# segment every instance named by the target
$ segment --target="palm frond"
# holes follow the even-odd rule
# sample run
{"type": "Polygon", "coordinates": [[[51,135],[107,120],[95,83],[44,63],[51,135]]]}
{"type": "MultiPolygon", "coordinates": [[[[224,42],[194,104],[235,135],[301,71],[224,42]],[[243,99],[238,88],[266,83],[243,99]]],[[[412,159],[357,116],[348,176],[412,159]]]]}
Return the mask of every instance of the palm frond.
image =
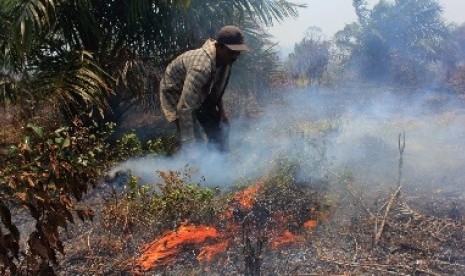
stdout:
{"type": "Polygon", "coordinates": [[[15,5],[12,7],[11,11],[13,23],[12,34],[15,38],[16,46],[25,51],[30,50],[35,36],[40,35],[47,31],[47,29],[51,27],[54,21],[55,15],[56,0],[22,0],[20,1],[14,1],[15,5]]]}
{"type": "Polygon", "coordinates": [[[85,51],[64,51],[50,56],[44,57],[37,68],[38,72],[33,81],[33,90],[37,97],[41,95],[42,98],[52,98],[59,103],[66,106],[82,106],[90,108],[95,107],[101,112],[107,107],[107,101],[108,97],[112,92],[111,85],[112,79],[102,70],[97,66],[91,54],[85,51]]]}

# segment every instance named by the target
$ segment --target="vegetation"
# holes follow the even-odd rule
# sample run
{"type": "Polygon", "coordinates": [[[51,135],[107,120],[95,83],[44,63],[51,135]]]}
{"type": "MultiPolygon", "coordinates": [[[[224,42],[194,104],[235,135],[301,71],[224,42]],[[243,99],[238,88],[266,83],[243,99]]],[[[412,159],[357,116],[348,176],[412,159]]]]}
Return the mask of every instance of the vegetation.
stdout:
{"type": "MultiPolygon", "coordinates": [[[[6,137],[2,145],[2,161],[0,204],[2,222],[0,236],[2,262],[11,273],[16,273],[18,263],[26,260],[32,273],[48,270],[48,263],[56,260],[56,251],[64,252],[59,231],[73,221],[73,211],[82,219],[92,218],[92,211],[75,209],[76,204],[97,180],[104,168],[114,160],[121,160],[148,150],[154,153],[171,153],[175,145],[168,141],[166,146],[155,136],[145,150],[134,134],[123,135],[116,144],[116,152],[109,148],[107,141],[109,130],[104,127],[105,122],[120,121],[120,114],[136,104],[154,105],[160,72],[173,57],[186,50],[199,46],[225,24],[235,24],[245,28],[250,38],[250,47],[255,50],[253,60],[263,61],[259,66],[243,65],[260,77],[265,67],[271,70],[275,57],[259,27],[297,15],[297,8],[302,6],[286,1],[260,0],[210,1],[160,1],[142,0],[132,1],[0,0],[0,50],[3,54],[0,58],[0,104],[11,112],[21,110],[15,124],[21,126],[13,136],[17,137],[28,135],[22,142],[6,137]],[[20,247],[20,237],[15,216],[24,206],[36,224],[35,230],[28,238],[30,253],[20,247]],[[19,131],[26,125],[27,133],[19,131]],[[3,154],[9,148],[7,155],[3,154]]],[[[175,175],[171,175],[170,189],[175,189],[179,183],[175,175]]],[[[203,198],[209,194],[199,194],[203,198]]]]}
{"type": "MultiPolygon", "coordinates": [[[[81,204],[82,199],[99,181],[104,170],[115,162],[148,154],[169,155],[176,151],[176,137],[151,136],[148,141],[142,141],[135,131],[124,133],[115,139],[109,139],[131,108],[156,110],[159,78],[164,68],[172,58],[184,51],[199,46],[225,24],[236,24],[245,29],[251,52],[238,62],[231,81],[231,112],[233,116],[252,115],[247,108],[253,98],[258,104],[270,97],[271,88],[279,82],[289,85],[333,85],[342,80],[386,81],[391,84],[415,87],[431,84],[432,76],[439,76],[437,83],[457,93],[465,93],[465,26],[447,26],[441,17],[441,7],[436,0],[419,1],[409,0],[381,1],[370,10],[364,0],[352,1],[359,21],[348,25],[331,40],[324,39],[318,29],[310,28],[308,34],[297,44],[282,68],[269,36],[262,27],[295,16],[302,5],[280,0],[187,1],[117,0],[0,0],[0,104],[6,114],[0,114],[0,126],[7,114],[13,123],[2,128],[0,144],[0,273],[54,274],[53,267],[64,252],[63,231],[79,220],[86,222],[97,216],[103,232],[111,232],[109,238],[144,231],[143,240],[174,229],[186,222],[214,224],[234,198],[233,193],[220,193],[219,189],[205,188],[189,179],[189,174],[175,171],[157,172],[161,181],[154,186],[144,185],[131,175],[121,199],[115,189],[101,214],[81,204]],[[23,233],[23,219],[34,223],[30,233],[23,233]]],[[[316,208],[329,209],[313,190],[302,190],[295,176],[300,164],[306,163],[313,168],[322,167],[329,163],[324,142],[314,141],[306,135],[316,127],[305,121],[298,131],[307,138],[312,152],[296,150],[317,160],[280,161],[265,183],[266,190],[258,194],[253,216],[285,214],[295,220],[290,225],[298,229],[316,208]]],[[[258,269],[259,254],[248,262],[250,272],[258,269]]],[[[270,220],[247,229],[249,237],[270,220]]],[[[330,122],[324,122],[325,133],[335,128],[330,122]]],[[[296,122],[289,131],[295,131],[301,122],[296,122]]],[[[235,215],[244,220],[239,207],[235,215]]],[[[325,185],[327,180],[318,179],[320,187],[325,185]]],[[[379,219],[367,208],[370,218],[379,219]]],[[[388,207],[382,224],[388,220],[388,207]]]]}
{"type": "MultiPolygon", "coordinates": [[[[95,116],[97,112],[101,115],[108,115],[117,108],[123,110],[132,104],[136,96],[150,96],[157,88],[157,75],[172,58],[185,50],[200,46],[204,39],[213,35],[222,25],[231,23],[250,28],[249,35],[253,37],[260,24],[270,24],[274,21],[297,15],[297,5],[285,1],[259,0],[237,0],[232,2],[204,1],[169,1],[155,2],[150,0],[124,1],[62,1],[50,0],[18,1],[2,0],[0,4],[2,33],[0,44],[2,55],[1,87],[3,92],[0,98],[0,103],[18,102],[28,99],[34,103],[38,101],[47,101],[51,104],[61,106],[64,112],[74,114],[78,111],[85,110],[95,116]]],[[[251,47],[258,50],[263,45],[258,37],[251,40],[251,47]]]]}
{"type": "Polygon", "coordinates": [[[322,84],[333,85],[337,80],[333,76],[337,75],[339,80],[354,80],[377,81],[410,87],[422,87],[439,83],[444,87],[451,86],[457,93],[462,93],[463,82],[461,65],[464,61],[463,50],[460,42],[463,38],[463,27],[447,26],[442,16],[442,8],[436,0],[420,1],[407,0],[381,1],[370,10],[366,1],[354,1],[353,5],[359,21],[346,25],[344,29],[336,33],[332,42],[322,40],[317,36],[306,37],[300,42],[295,45],[294,52],[290,54],[286,63],[292,78],[297,75],[304,76],[307,81],[311,81],[315,76],[320,78],[323,69],[326,80],[322,84]],[[309,65],[320,60],[321,66],[309,65]],[[309,73],[304,72],[309,69],[309,73]]]}
{"type": "Polygon", "coordinates": [[[118,201],[109,201],[103,211],[103,218],[104,229],[111,229],[111,234],[117,236],[123,233],[145,231],[143,230],[150,227],[152,235],[160,234],[167,230],[175,229],[185,222],[196,223],[212,223],[212,219],[222,210],[220,202],[213,198],[218,195],[210,188],[200,186],[201,183],[194,183],[191,181],[189,171],[187,170],[183,172],[176,171],[158,172],[160,181],[156,185],[140,183],[136,177],[130,176],[123,198],[118,201]]]}
{"type": "Polygon", "coordinates": [[[288,68],[286,71],[289,72],[294,80],[307,80],[312,85],[319,85],[323,78],[329,62],[330,56],[330,42],[323,39],[321,34],[321,30],[312,28],[314,32],[309,32],[305,38],[294,46],[294,51],[289,56],[286,64],[288,68]]]}
{"type": "Polygon", "coordinates": [[[28,134],[19,145],[10,147],[7,157],[1,163],[2,170],[0,174],[0,204],[2,223],[0,242],[2,246],[1,255],[2,262],[13,274],[18,273],[17,261],[21,257],[33,274],[43,268],[44,262],[56,262],[56,255],[57,251],[63,254],[63,244],[60,238],[61,229],[66,229],[68,222],[74,222],[76,216],[82,220],[93,218],[93,210],[76,207],[76,202],[81,200],[91,186],[95,186],[98,178],[102,173],[108,159],[107,146],[103,141],[109,132],[100,132],[92,128],[83,126],[79,121],[75,121],[73,125],[54,129],[46,129],[33,125],[28,125],[28,134]],[[21,233],[18,228],[18,216],[30,216],[35,222],[34,230],[30,233],[27,241],[30,252],[26,253],[20,246],[21,233]]]}
{"type": "MultiPolygon", "coordinates": [[[[250,183],[244,187],[240,186],[232,187],[223,190],[219,188],[204,188],[191,180],[189,167],[182,172],[169,171],[158,172],[159,180],[155,185],[145,185],[133,176],[127,183],[127,187],[122,194],[115,193],[104,201],[99,202],[102,206],[102,215],[86,228],[88,246],[81,246],[81,239],[67,241],[81,250],[73,250],[74,259],[80,256],[96,256],[96,261],[84,259],[85,267],[94,273],[111,273],[133,271],[138,271],[137,260],[141,252],[147,250],[147,245],[157,243],[158,239],[162,240],[165,235],[170,237],[160,253],[165,254],[168,265],[176,261],[170,256],[187,252],[196,252],[197,256],[202,256],[198,249],[187,241],[183,241],[182,230],[196,224],[198,228],[192,227],[188,236],[196,237],[195,229],[214,228],[223,233],[217,240],[221,244],[246,235],[250,239],[263,239],[264,245],[271,248],[280,244],[277,236],[289,227],[297,236],[307,219],[324,219],[330,209],[330,205],[318,206],[319,191],[302,185],[296,185],[294,180],[299,166],[296,162],[289,160],[281,160],[265,179],[249,179],[250,183]],[[133,253],[135,245],[138,253],[133,253]],[[180,244],[172,248],[172,244],[180,244]]],[[[60,267],[70,273],[82,273],[82,266],[75,267],[71,258],[67,257],[60,267]]],[[[230,244],[234,249],[232,255],[240,254],[245,244],[230,244]]],[[[162,256],[160,263],[165,261],[162,256]]]]}

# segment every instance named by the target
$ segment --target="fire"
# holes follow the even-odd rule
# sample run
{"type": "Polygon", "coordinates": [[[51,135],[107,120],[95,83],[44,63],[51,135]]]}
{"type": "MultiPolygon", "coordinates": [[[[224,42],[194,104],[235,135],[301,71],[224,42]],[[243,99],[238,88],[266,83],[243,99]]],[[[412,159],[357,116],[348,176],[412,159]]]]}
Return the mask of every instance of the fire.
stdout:
{"type": "MultiPolygon", "coordinates": [[[[197,257],[197,261],[212,261],[215,256],[228,250],[228,249],[243,230],[241,222],[245,217],[252,212],[256,212],[254,205],[259,191],[265,186],[264,180],[260,180],[256,184],[236,193],[233,197],[228,207],[223,214],[218,217],[219,221],[222,226],[220,230],[214,227],[204,226],[186,225],[180,226],[178,230],[165,233],[162,237],[154,241],[142,248],[142,255],[136,260],[136,264],[141,267],[144,272],[157,267],[169,265],[175,261],[177,255],[187,248],[193,248],[198,253],[197,257]]],[[[263,213],[268,216],[266,225],[263,225],[269,239],[268,246],[272,249],[276,249],[283,245],[305,241],[304,237],[297,235],[285,228],[289,225],[299,225],[307,231],[315,229],[318,224],[318,220],[310,219],[301,224],[302,220],[286,210],[276,210],[272,213],[263,213]]],[[[316,211],[316,209],[312,207],[306,219],[311,218],[316,211]]],[[[257,209],[261,209],[259,205],[257,209]]]]}
{"type": "Polygon", "coordinates": [[[274,249],[275,249],[281,246],[282,245],[291,243],[295,243],[303,240],[303,238],[294,234],[288,230],[285,230],[283,234],[280,236],[273,239],[272,238],[271,244],[271,248],[274,249]]]}
{"type": "Polygon", "coordinates": [[[316,228],[318,224],[318,221],[316,220],[311,219],[307,221],[303,224],[304,228],[309,229],[307,230],[312,230],[316,228]]]}
{"type": "Polygon", "coordinates": [[[235,194],[234,198],[241,206],[242,207],[246,209],[251,209],[256,198],[256,196],[258,192],[263,186],[264,185],[263,180],[262,180],[251,186],[242,191],[235,194]]]}
{"type": "Polygon", "coordinates": [[[205,260],[210,261],[212,260],[214,256],[222,252],[226,251],[230,243],[230,241],[229,240],[225,240],[218,243],[210,245],[204,246],[199,254],[198,253],[197,260],[200,261],[205,260]]]}
{"type": "MultiPolygon", "coordinates": [[[[220,217],[221,220],[228,221],[232,218],[233,214],[233,209],[249,210],[252,209],[254,203],[258,192],[264,185],[264,180],[259,180],[255,185],[250,186],[245,189],[234,194],[233,199],[230,205],[220,217]]],[[[233,228],[235,227],[231,225],[233,228]]]]}
{"type": "Polygon", "coordinates": [[[136,262],[144,270],[148,270],[154,267],[166,265],[171,263],[180,251],[182,245],[191,244],[199,244],[210,238],[218,238],[220,235],[216,228],[205,226],[185,225],[179,227],[177,231],[171,231],[166,233],[159,239],[145,246],[142,250],[143,251],[142,256],[137,259],[136,262]]]}

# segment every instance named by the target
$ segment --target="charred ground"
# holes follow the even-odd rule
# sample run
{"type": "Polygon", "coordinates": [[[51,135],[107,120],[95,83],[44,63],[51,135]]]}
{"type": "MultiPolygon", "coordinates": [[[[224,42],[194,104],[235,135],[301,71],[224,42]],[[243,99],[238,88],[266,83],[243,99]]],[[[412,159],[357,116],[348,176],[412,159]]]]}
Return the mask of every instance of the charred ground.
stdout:
{"type": "MultiPolygon", "coordinates": [[[[139,206],[129,204],[134,189],[117,189],[114,184],[104,183],[89,198],[88,204],[96,210],[97,215],[93,223],[74,225],[66,234],[66,252],[57,269],[61,274],[108,275],[120,274],[133,275],[315,275],[331,274],[430,275],[459,274],[465,273],[465,260],[463,256],[465,211],[460,173],[455,168],[462,160],[448,151],[451,146],[458,155],[464,149],[456,146],[462,144],[454,138],[444,149],[438,148],[451,163],[431,162],[425,167],[428,155],[436,156],[424,141],[415,137],[430,135],[443,140],[441,134],[463,114],[456,101],[452,109],[448,99],[429,96],[414,106],[407,100],[397,101],[386,109],[371,109],[377,101],[363,100],[363,105],[356,105],[358,109],[370,109],[363,116],[349,112],[349,117],[333,116],[339,127],[322,117],[305,118],[292,126],[299,129],[289,132],[304,137],[311,150],[303,152],[319,155],[311,158],[290,157],[267,163],[269,159],[261,161],[273,167],[258,177],[234,186],[212,188],[210,210],[201,209],[198,215],[189,214],[189,219],[164,223],[149,209],[150,197],[138,199],[139,206]],[[188,237],[199,233],[200,225],[216,230],[199,241],[181,241],[181,232],[191,227],[188,237]],[[327,151],[323,159],[321,146],[329,147],[331,138],[343,155],[330,157],[336,151],[327,151]],[[162,250],[165,256],[147,258],[150,249],[162,250]],[[341,149],[341,138],[352,145],[347,152],[341,149]],[[358,136],[347,131],[354,128],[353,121],[345,118],[355,118],[358,136]],[[385,139],[386,127],[394,134],[389,141],[385,139]],[[148,266],[141,266],[141,260],[147,261],[148,266]],[[403,141],[406,136],[406,145],[402,153],[403,141]],[[387,117],[386,110],[395,111],[387,117]]],[[[457,129],[450,137],[463,135],[463,129],[457,129]]],[[[274,133],[282,139],[286,129],[274,133]]],[[[252,158],[257,152],[250,152],[252,158]]]]}

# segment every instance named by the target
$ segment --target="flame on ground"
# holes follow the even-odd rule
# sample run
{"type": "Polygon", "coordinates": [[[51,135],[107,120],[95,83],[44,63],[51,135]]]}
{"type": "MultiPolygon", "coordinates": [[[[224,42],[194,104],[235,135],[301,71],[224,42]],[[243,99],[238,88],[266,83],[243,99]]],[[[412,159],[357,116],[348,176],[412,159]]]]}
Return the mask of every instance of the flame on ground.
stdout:
{"type": "Polygon", "coordinates": [[[303,224],[304,225],[302,226],[308,230],[312,230],[316,228],[318,224],[318,221],[316,220],[311,219],[307,221],[303,224]]]}
{"type": "Polygon", "coordinates": [[[294,234],[288,230],[285,230],[283,234],[280,236],[272,239],[271,242],[271,248],[274,249],[286,244],[300,242],[298,241],[303,241],[303,238],[294,234]]]}
{"type": "MultiPolygon", "coordinates": [[[[210,238],[218,238],[220,235],[216,228],[205,226],[185,225],[179,227],[177,231],[171,231],[166,233],[159,239],[147,245],[142,248],[142,255],[136,260],[136,264],[140,266],[144,271],[159,266],[167,265],[173,262],[175,257],[180,251],[182,245],[191,244],[200,244],[210,238]]],[[[207,256],[210,256],[206,253],[207,256]]]]}
{"type": "Polygon", "coordinates": [[[264,184],[264,180],[259,180],[256,184],[249,187],[239,192],[234,195],[234,201],[235,199],[238,203],[239,201],[240,206],[246,209],[250,209],[252,208],[256,198],[258,191],[262,188],[264,184]]]}
{"type": "MultiPolygon", "coordinates": [[[[248,212],[253,208],[258,192],[264,187],[264,180],[260,180],[256,184],[236,193],[225,212],[218,218],[225,223],[224,228],[221,233],[214,227],[205,226],[185,225],[179,227],[177,231],[171,231],[166,233],[160,238],[147,245],[142,248],[142,255],[136,260],[136,264],[146,271],[161,266],[165,266],[174,262],[177,255],[186,245],[197,246],[196,249],[200,252],[197,256],[197,261],[210,261],[218,254],[227,251],[227,250],[240,230],[240,225],[232,218],[233,210],[238,209],[248,212]],[[206,241],[209,239],[215,239],[212,241],[206,241]]],[[[276,212],[273,216],[272,221],[274,221],[272,228],[268,229],[271,237],[269,245],[271,249],[276,249],[284,245],[301,242],[305,240],[302,236],[299,236],[284,228],[290,218],[283,212],[276,212]]],[[[318,224],[318,220],[310,219],[305,222],[302,226],[307,230],[314,230],[318,224]]],[[[311,209],[311,214],[316,210],[311,209]]]]}
{"type": "Polygon", "coordinates": [[[197,258],[198,261],[206,260],[207,261],[211,261],[215,255],[219,253],[224,252],[228,249],[230,242],[230,240],[225,240],[218,243],[210,245],[204,246],[198,255],[197,258]]]}
{"type": "MultiPolygon", "coordinates": [[[[255,185],[250,186],[245,189],[234,194],[233,199],[230,205],[220,217],[221,220],[228,221],[232,218],[233,214],[233,209],[238,208],[244,210],[248,210],[252,209],[254,203],[258,192],[264,185],[264,180],[259,180],[255,185]]],[[[234,227],[232,224],[231,226],[233,229],[234,227]]]]}

